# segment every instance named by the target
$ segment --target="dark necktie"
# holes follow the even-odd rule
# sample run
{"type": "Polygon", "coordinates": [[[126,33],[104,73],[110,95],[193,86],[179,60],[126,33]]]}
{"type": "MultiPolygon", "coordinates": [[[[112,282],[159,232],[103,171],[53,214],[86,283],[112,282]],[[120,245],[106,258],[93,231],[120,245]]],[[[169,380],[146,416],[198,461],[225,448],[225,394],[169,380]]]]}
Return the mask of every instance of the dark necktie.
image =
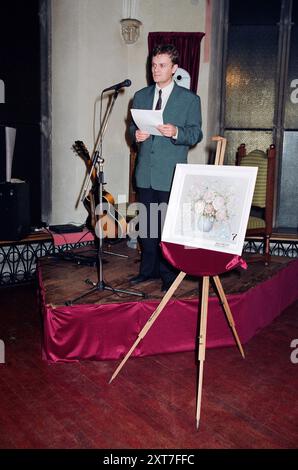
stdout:
{"type": "Polygon", "coordinates": [[[162,100],[161,93],[162,95],[162,91],[160,88],[159,92],[159,96],[158,100],[156,104],[155,110],[160,110],[162,105],[162,100]]]}

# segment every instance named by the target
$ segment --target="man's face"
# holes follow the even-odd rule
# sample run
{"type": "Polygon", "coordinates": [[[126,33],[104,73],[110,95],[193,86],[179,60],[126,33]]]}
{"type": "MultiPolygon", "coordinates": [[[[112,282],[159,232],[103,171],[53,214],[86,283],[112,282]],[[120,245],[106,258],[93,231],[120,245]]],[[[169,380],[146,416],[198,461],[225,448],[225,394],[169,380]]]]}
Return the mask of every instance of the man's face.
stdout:
{"type": "Polygon", "coordinates": [[[170,56],[167,54],[159,54],[152,58],[152,74],[154,82],[156,82],[159,87],[162,88],[166,86],[170,83],[172,79],[172,75],[177,71],[178,65],[172,63],[170,56]]]}

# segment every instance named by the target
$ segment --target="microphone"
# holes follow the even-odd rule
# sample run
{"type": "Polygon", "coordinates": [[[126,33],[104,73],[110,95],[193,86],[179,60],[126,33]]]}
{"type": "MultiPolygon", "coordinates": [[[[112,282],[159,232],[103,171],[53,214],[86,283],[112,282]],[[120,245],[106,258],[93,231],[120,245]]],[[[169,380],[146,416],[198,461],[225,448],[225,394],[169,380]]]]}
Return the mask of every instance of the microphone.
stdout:
{"type": "Polygon", "coordinates": [[[131,81],[128,79],[127,79],[122,82],[109,87],[104,89],[101,93],[111,90],[119,91],[118,90],[124,87],[128,87],[131,86],[131,81]]]}

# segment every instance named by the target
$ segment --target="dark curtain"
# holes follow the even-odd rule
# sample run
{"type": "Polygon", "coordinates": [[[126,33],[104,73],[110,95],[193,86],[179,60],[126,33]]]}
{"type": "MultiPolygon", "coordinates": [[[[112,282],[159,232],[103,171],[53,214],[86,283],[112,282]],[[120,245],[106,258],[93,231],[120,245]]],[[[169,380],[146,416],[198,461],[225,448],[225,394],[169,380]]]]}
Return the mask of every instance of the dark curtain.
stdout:
{"type": "Polygon", "coordinates": [[[176,46],[180,56],[179,66],[187,71],[191,77],[191,82],[190,89],[196,94],[199,74],[200,54],[200,43],[205,34],[200,32],[150,32],[148,36],[148,40],[149,58],[151,58],[152,51],[155,46],[159,44],[172,44],[176,46]]]}

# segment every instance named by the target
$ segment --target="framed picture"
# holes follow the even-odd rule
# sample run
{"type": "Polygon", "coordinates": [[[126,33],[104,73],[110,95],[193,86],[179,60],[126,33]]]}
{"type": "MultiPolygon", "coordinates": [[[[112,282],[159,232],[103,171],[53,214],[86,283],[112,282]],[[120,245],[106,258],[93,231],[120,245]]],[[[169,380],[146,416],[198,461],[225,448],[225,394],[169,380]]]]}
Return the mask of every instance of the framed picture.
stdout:
{"type": "Polygon", "coordinates": [[[257,172],[257,167],[243,167],[216,165],[184,164],[177,164],[172,187],[166,216],[162,234],[162,241],[180,244],[187,246],[234,254],[241,255],[253,196],[257,172]]]}

